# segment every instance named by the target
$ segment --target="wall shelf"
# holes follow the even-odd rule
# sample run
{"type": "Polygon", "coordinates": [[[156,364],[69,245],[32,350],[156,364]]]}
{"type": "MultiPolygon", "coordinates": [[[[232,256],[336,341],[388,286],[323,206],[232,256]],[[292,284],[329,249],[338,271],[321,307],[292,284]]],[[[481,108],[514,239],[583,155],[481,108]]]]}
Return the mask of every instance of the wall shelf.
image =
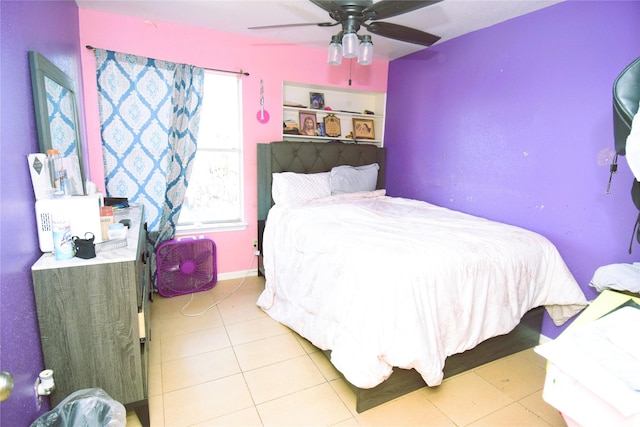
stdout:
{"type": "Polygon", "coordinates": [[[341,134],[336,137],[287,134],[283,132],[282,136],[284,140],[298,140],[302,139],[322,142],[337,141],[348,143],[363,143],[383,146],[384,138],[384,115],[386,103],[386,93],[371,92],[291,82],[283,82],[283,119],[285,123],[296,123],[300,129],[300,113],[315,115],[317,123],[323,123],[324,117],[333,114],[340,120],[341,134]],[[353,134],[353,119],[373,120],[374,139],[347,137],[353,134]],[[311,93],[323,93],[325,108],[330,106],[331,110],[308,108],[311,103],[311,93]],[[375,114],[364,114],[365,110],[373,112],[375,114]]]}

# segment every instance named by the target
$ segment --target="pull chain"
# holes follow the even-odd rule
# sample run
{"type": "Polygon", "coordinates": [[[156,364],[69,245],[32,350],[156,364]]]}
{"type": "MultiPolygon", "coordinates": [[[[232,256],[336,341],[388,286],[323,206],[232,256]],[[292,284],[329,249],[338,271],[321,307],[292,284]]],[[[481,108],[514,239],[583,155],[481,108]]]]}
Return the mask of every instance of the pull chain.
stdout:
{"type": "Polygon", "coordinates": [[[613,174],[617,173],[617,163],[618,153],[616,153],[610,166],[610,175],[606,191],[606,194],[610,194],[611,181],[612,181],[613,174]]]}

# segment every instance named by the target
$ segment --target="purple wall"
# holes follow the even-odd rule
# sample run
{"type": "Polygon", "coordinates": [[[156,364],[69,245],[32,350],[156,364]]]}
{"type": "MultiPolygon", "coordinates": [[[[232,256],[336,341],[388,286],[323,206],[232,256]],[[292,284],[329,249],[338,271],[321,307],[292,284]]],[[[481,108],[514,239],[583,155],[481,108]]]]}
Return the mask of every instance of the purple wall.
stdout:
{"type": "MultiPolygon", "coordinates": [[[[453,40],[394,61],[390,64],[385,144],[388,149],[387,188],[390,195],[416,198],[462,211],[534,230],[548,237],[557,247],[589,299],[596,295],[587,284],[598,266],[614,263],[629,263],[640,259],[640,245],[635,243],[632,256],[628,252],[633,225],[638,214],[630,197],[632,175],[624,158],[620,158],[619,172],[614,177],[610,195],[605,195],[610,161],[613,155],[612,84],[617,75],[640,54],[640,2],[618,1],[596,2],[568,1],[453,40]]],[[[546,316],[542,332],[551,337],[557,336],[561,331],[546,316]]]]}
{"type": "Polygon", "coordinates": [[[44,368],[41,349],[30,268],[40,255],[34,215],[34,196],[27,164],[27,153],[39,152],[29,68],[28,50],[37,50],[77,81],[80,75],[78,13],[74,0],[54,1],[13,1],[1,0],[0,5],[1,50],[0,57],[0,90],[2,94],[0,106],[0,237],[0,358],[0,370],[11,372],[14,377],[15,384],[12,396],[0,404],[0,426],[26,426],[49,408],[47,401],[39,413],[36,409],[33,387],[38,374],[44,368]]]}

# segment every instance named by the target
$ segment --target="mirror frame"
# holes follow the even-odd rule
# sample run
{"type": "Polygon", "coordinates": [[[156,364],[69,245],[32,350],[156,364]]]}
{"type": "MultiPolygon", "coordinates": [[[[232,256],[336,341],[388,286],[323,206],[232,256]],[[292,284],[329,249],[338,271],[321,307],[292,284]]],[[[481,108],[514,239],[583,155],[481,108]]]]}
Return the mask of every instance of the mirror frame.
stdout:
{"type": "Polygon", "coordinates": [[[73,111],[72,113],[75,127],[76,151],[80,170],[83,193],[86,195],[84,166],[82,152],[82,144],[77,103],[77,96],[73,80],[66,74],[41,54],[35,51],[28,51],[30,67],[32,88],[40,152],[45,153],[50,149],[54,148],[52,144],[51,131],[47,103],[45,79],[47,78],[55,82],[65,89],[70,92],[73,111]]]}

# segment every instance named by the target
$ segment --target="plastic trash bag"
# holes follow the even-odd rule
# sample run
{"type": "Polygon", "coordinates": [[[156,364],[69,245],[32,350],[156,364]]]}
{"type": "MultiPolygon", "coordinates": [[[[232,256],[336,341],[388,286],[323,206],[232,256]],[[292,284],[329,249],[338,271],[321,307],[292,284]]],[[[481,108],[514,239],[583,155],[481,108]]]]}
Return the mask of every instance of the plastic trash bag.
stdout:
{"type": "Polygon", "coordinates": [[[126,427],[126,409],[122,404],[114,400],[103,390],[99,388],[89,388],[80,390],[73,393],[63,400],[53,409],[47,412],[34,421],[30,427],[121,427],[126,427]]]}

